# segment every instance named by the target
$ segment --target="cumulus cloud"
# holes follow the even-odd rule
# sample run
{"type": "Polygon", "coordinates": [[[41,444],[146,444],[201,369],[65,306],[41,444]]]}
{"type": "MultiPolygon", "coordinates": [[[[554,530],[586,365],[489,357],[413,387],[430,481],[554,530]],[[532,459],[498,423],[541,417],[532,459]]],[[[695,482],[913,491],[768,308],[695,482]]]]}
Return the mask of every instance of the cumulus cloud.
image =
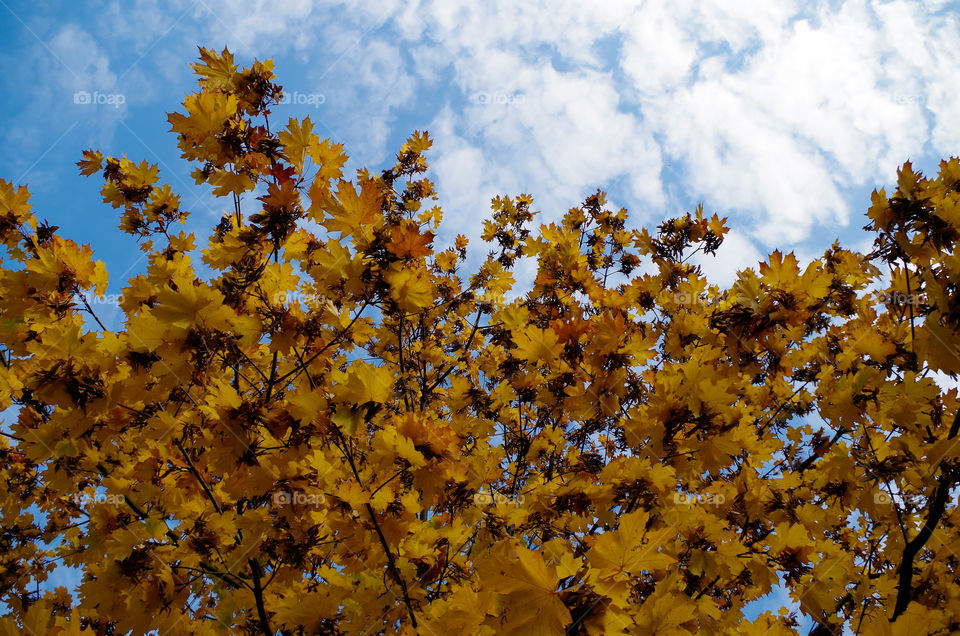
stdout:
{"type": "MultiPolygon", "coordinates": [[[[851,212],[841,189],[893,177],[895,167],[911,155],[923,152],[931,133],[923,115],[924,78],[938,85],[951,86],[939,69],[920,29],[903,27],[891,41],[888,24],[897,10],[886,4],[876,10],[863,3],[847,3],[834,10],[824,4],[813,14],[796,14],[788,5],[748,7],[735,15],[707,4],[695,17],[681,6],[663,10],[654,2],[633,18],[622,63],[638,89],[646,125],[663,133],[665,151],[682,159],[690,189],[712,206],[757,220],[754,237],[768,246],[803,241],[817,225],[848,224],[851,212]],[[654,51],[670,52],[665,63],[654,51]],[[912,47],[912,56],[901,49],[912,47]]],[[[913,16],[909,23],[924,20],[935,39],[956,33],[956,24],[925,15],[921,6],[913,4],[902,8],[913,16]]]]}
{"type": "MultiPolygon", "coordinates": [[[[851,187],[892,179],[896,166],[932,146],[942,153],[957,133],[955,120],[939,110],[957,91],[956,72],[945,60],[946,43],[957,34],[957,24],[916,3],[805,5],[798,3],[611,3],[602,11],[585,13],[572,4],[558,3],[545,12],[518,5],[490,7],[467,3],[423,3],[399,16],[402,33],[421,42],[415,48],[434,79],[443,67],[440,49],[450,52],[451,80],[459,86],[468,103],[438,115],[432,127],[472,139],[474,152],[485,159],[485,181],[505,191],[517,174],[545,207],[559,212],[596,187],[627,186],[616,193],[631,209],[663,213],[687,202],[672,201],[666,192],[677,192],[750,224],[749,241],[767,246],[801,244],[816,228],[846,226],[854,213],[845,195],[851,187]],[[612,60],[603,58],[600,45],[612,37],[621,43],[612,60]],[[674,163],[677,182],[665,187],[664,161],[674,163]]],[[[462,179],[439,175],[442,192],[460,188],[462,179]]]]}
{"type": "Polygon", "coordinates": [[[700,266],[704,274],[711,284],[715,284],[725,287],[729,286],[737,280],[737,274],[742,270],[751,268],[756,269],[759,262],[765,261],[765,258],[745,234],[735,229],[731,229],[724,237],[723,242],[715,255],[706,255],[698,254],[693,258],[694,263],[700,266]]]}

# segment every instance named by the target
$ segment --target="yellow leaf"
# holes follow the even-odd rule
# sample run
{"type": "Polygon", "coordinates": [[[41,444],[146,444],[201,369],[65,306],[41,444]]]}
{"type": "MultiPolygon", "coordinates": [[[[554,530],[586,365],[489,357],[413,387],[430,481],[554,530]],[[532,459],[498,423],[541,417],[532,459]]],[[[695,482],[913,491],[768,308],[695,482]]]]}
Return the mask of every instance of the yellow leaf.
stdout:
{"type": "Polygon", "coordinates": [[[384,279],[390,286],[390,295],[402,310],[409,312],[417,312],[432,305],[432,285],[429,274],[420,263],[405,265],[396,261],[384,275],[384,279]]]}
{"type": "Polygon", "coordinates": [[[550,636],[561,633],[571,621],[570,613],[559,597],[557,576],[554,568],[545,564],[540,553],[505,541],[497,544],[476,567],[484,588],[495,590],[499,594],[505,596],[501,633],[529,634],[533,636],[550,636]]]}
{"type": "Polygon", "coordinates": [[[348,406],[341,405],[336,408],[335,414],[330,418],[334,423],[341,428],[346,435],[353,436],[359,433],[364,422],[362,414],[348,406]]]}
{"type": "Polygon", "coordinates": [[[249,175],[242,173],[238,173],[228,170],[219,170],[210,176],[209,183],[214,186],[213,195],[219,197],[228,196],[234,194],[240,195],[244,192],[255,189],[256,185],[249,175]]]}
{"type": "Polygon", "coordinates": [[[210,89],[227,91],[233,88],[236,71],[236,66],[233,61],[233,56],[226,47],[218,54],[215,50],[199,47],[201,64],[193,64],[189,65],[199,77],[198,83],[210,89]]]}
{"type": "Polygon", "coordinates": [[[518,332],[514,332],[513,339],[518,346],[517,356],[534,364],[543,363],[551,364],[557,361],[564,348],[560,344],[556,333],[550,328],[544,329],[528,325],[518,332]]]}
{"type": "Polygon", "coordinates": [[[100,151],[86,150],[82,152],[83,159],[77,162],[78,167],[80,167],[81,174],[85,176],[89,176],[97,172],[102,168],[103,156],[100,151]]]}
{"type": "Polygon", "coordinates": [[[331,215],[320,222],[331,232],[340,232],[342,237],[353,236],[359,240],[370,241],[373,235],[373,226],[377,224],[381,216],[380,209],[380,196],[377,186],[370,178],[363,181],[359,195],[351,182],[340,181],[335,196],[327,196],[322,206],[331,215]]]}
{"type": "Polygon", "coordinates": [[[592,566],[605,570],[611,570],[615,572],[629,572],[650,571],[670,567],[676,560],[658,550],[670,529],[655,531],[649,539],[645,540],[648,513],[641,510],[621,517],[619,526],[616,530],[603,533],[596,538],[592,547],[586,556],[592,566]]]}
{"type": "Polygon", "coordinates": [[[285,155],[298,172],[302,172],[306,157],[315,155],[319,150],[319,138],[313,131],[313,125],[309,116],[300,121],[290,117],[286,129],[279,132],[278,137],[284,148],[285,155]]]}

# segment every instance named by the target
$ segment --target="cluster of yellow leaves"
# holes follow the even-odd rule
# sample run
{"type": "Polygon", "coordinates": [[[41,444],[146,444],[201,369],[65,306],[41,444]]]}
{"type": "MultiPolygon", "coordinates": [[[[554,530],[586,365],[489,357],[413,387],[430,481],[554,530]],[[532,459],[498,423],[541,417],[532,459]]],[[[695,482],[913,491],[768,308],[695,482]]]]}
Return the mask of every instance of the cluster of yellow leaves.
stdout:
{"type": "Polygon", "coordinates": [[[482,235],[491,252],[480,260],[462,235],[439,247],[441,214],[424,155],[432,143],[425,132],[412,134],[389,169],[345,179],[343,148],[318,137],[308,117],[271,133],[269,111],[283,97],[268,61],[239,69],[230,53],[200,49],[199,87],[169,119],[184,157],[198,163],[194,178],[231,203],[200,254],[214,275],[203,279],[193,266],[194,234],[172,231],[188,217],[155,165],[85,151],[80,173],[103,176],[103,201],[121,213],[120,229],[141,239],[147,265],[122,288],[123,325],[111,331],[85,298],[107,292],[106,267],[32,214],[26,187],[0,182],[0,410],[16,407],[0,438],[0,475],[8,486],[0,496],[0,630],[39,633],[597,634],[798,633],[797,612],[751,612],[782,581],[817,633],[954,633],[960,629],[959,549],[960,417],[957,390],[930,376],[960,372],[960,162],[950,158],[930,180],[903,166],[895,194],[875,193],[869,215],[876,249],[865,257],[835,245],[809,264],[777,251],[725,289],[710,285],[689,254],[716,251],[727,231],[724,220],[698,210],[649,230],[632,227],[626,210],[609,211],[602,193],[535,229],[531,196],[496,197],[482,235]],[[61,563],[84,573],[78,588],[37,591],[61,563]],[[521,256],[537,264],[532,289],[514,291],[514,267],[521,256]]]}

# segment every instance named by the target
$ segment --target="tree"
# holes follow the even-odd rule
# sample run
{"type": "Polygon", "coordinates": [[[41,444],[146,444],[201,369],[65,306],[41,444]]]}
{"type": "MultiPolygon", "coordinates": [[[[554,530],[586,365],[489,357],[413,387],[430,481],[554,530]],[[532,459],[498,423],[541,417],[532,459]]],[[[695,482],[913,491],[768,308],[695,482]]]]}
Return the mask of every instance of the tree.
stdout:
{"type": "Polygon", "coordinates": [[[413,133],[390,169],[344,181],[342,146],[318,139],[309,118],[271,129],[270,110],[283,96],[267,61],[239,70],[230,53],[201,49],[198,89],[169,120],[185,159],[197,162],[196,180],[233,205],[211,234],[201,261],[215,273],[201,278],[190,257],[196,238],[176,228],[188,215],[155,166],[86,150],[79,164],[82,174],[103,176],[103,200],[120,212],[120,229],[138,238],[149,264],[122,291],[123,327],[107,330],[90,299],[107,291],[106,266],[31,213],[27,189],[0,180],[0,238],[7,252],[0,273],[0,409],[17,408],[0,441],[3,480],[0,577],[5,631],[37,633],[482,634],[797,633],[798,616],[785,610],[748,619],[742,610],[783,582],[819,634],[956,633],[960,628],[957,389],[950,388],[960,367],[960,160],[952,158],[930,179],[903,165],[894,194],[875,192],[868,216],[876,248],[865,257],[837,245],[802,269],[794,255],[776,252],[725,290],[708,283],[690,255],[717,251],[727,227],[697,211],[663,223],[654,231],[630,229],[626,210],[610,211],[600,191],[553,223],[534,228],[531,196],[496,197],[482,236],[491,251],[469,275],[465,237],[444,248],[434,245],[441,218],[423,154],[432,144],[426,133],[413,133]],[[59,567],[79,568],[83,580],[75,591],[38,587],[59,567]],[[520,257],[536,259],[532,289],[514,291],[513,269],[520,257]]]}

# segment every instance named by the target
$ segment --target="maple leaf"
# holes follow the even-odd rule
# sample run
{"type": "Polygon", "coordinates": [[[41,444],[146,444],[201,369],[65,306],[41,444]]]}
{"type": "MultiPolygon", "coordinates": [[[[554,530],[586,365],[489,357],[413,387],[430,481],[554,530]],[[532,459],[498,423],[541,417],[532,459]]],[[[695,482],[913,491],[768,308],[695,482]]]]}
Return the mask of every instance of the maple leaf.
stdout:
{"type": "Polygon", "coordinates": [[[323,205],[331,216],[324,218],[321,222],[329,231],[341,233],[341,237],[353,236],[359,239],[370,241],[373,234],[373,227],[380,217],[380,196],[377,188],[372,180],[366,180],[362,183],[359,195],[352,183],[340,180],[335,196],[327,196],[323,205]]]}
{"type": "Polygon", "coordinates": [[[197,159],[215,157],[219,160],[223,160],[223,149],[216,138],[228,128],[230,120],[236,115],[239,103],[237,97],[231,94],[204,92],[187,96],[183,104],[188,114],[168,113],[168,120],[171,125],[171,131],[180,135],[181,140],[180,147],[186,159],[197,159]]]}
{"type": "Polygon", "coordinates": [[[780,289],[790,289],[799,280],[799,271],[798,262],[795,256],[792,252],[784,256],[779,251],[775,251],[770,255],[769,263],[761,263],[759,269],[761,276],[761,280],[772,287],[780,289]]]}
{"type": "Polygon", "coordinates": [[[432,141],[426,132],[415,131],[403,146],[400,152],[409,152],[419,154],[429,149],[432,145],[432,141]]]}
{"type": "Polygon", "coordinates": [[[167,286],[161,289],[157,296],[158,306],[154,308],[152,312],[155,318],[163,322],[182,328],[188,328],[199,323],[210,323],[222,316],[230,316],[230,312],[222,306],[222,295],[215,291],[208,288],[189,285],[184,285],[175,291],[167,286]]]}
{"type": "Polygon", "coordinates": [[[316,177],[316,183],[320,184],[324,184],[332,180],[339,180],[342,176],[342,169],[347,159],[346,155],[343,151],[343,144],[332,144],[329,139],[325,139],[318,145],[310,146],[311,153],[311,157],[318,166],[318,171],[316,177]]]}
{"type": "Polygon", "coordinates": [[[527,327],[514,335],[514,341],[517,345],[517,354],[520,358],[536,364],[541,362],[549,364],[558,360],[563,348],[559,343],[559,336],[551,329],[542,329],[535,327],[527,327]]]}
{"type": "Polygon", "coordinates": [[[80,167],[81,174],[87,176],[91,175],[101,170],[103,163],[103,156],[100,151],[86,150],[83,153],[83,159],[77,162],[78,167],[80,167]]]}
{"type": "Polygon", "coordinates": [[[235,76],[237,67],[234,63],[233,55],[225,47],[219,55],[215,50],[199,47],[201,63],[189,65],[199,77],[198,83],[208,89],[216,91],[229,91],[235,87],[235,76]]]}
{"type": "Polygon", "coordinates": [[[406,266],[400,263],[394,263],[384,275],[384,279],[389,286],[391,298],[405,311],[412,312],[417,312],[431,305],[433,299],[429,274],[421,264],[406,266]]]}
{"type": "Polygon", "coordinates": [[[284,148],[285,155],[297,171],[303,171],[304,163],[307,156],[313,157],[320,152],[320,141],[318,136],[312,132],[313,126],[309,116],[300,121],[290,117],[286,129],[280,132],[278,136],[280,141],[284,148]]]}
{"type": "Polygon", "coordinates": [[[666,568],[675,561],[671,557],[658,551],[666,534],[664,531],[654,532],[650,539],[644,543],[648,516],[643,510],[620,517],[620,524],[617,530],[604,533],[597,538],[587,556],[588,560],[598,568],[618,572],[633,572],[666,568]]]}
{"type": "Polygon", "coordinates": [[[246,191],[253,190],[256,186],[255,182],[251,179],[249,175],[226,170],[219,170],[209,177],[209,183],[214,186],[213,195],[219,197],[227,196],[235,194],[239,195],[246,191]]]}
{"type": "Polygon", "coordinates": [[[954,330],[945,327],[936,320],[937,316],[933,315],[926,320],[917,337],[917,347],[919,351],[934,369],[953,374],[960,372],[960,335],[954,330]]]}
{"type": "Polygon", "coordinates": [[[30,195],[26,186],[22,185],[18,188],[14,189],[13,184],[0,179],[0,212],[15,220],[13,222],[20,223],[19,219],[24,217],[29,213],[31,206],[27,202],[29,199],[30,195]]]}
{"type": "Polygon", "coordinates": [[[399,258],[416,258],[430,255],[432,251],[430,247],[435,235],[431,232],[421,233],[415,224],[407,222],[399,227],[391,228],[391,239],[388,250],[399,258]]]}
{"type": "Polygon", "coordinates": [[[496,545],[478,566],[478,574],[484,583],[503,597],[504,614],[501,629],[508,633],[521,633],[546,636],[562,632],[564,627],[571,622],[570,613],[559,597],[557,587],[558,583],[554,568],[545,564],[540,554],[520,546],[513,546],[506,542],[496,545]]]}

